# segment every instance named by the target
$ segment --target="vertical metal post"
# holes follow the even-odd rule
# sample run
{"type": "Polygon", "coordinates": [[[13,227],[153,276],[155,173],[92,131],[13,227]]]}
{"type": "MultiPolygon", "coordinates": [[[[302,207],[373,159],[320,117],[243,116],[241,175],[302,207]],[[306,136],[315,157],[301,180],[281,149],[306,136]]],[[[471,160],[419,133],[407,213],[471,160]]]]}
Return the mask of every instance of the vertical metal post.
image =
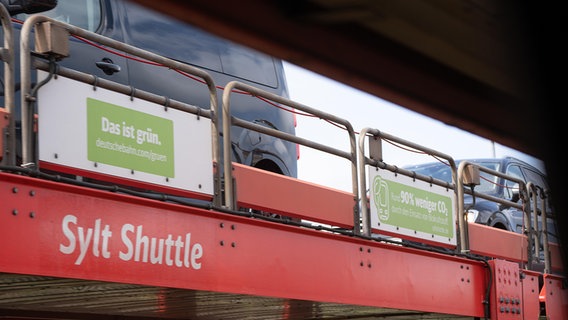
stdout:
{"type": "Polygon", "coordinates": [[[455,191],[457,199],[457,210],[456,208],[458,222],[459,234],[459,241],[458,248],[461,253],[469,253],[470,249],[469,242],[469,235],[467,221],[466,216],[467,214],[464,207],[464,192],[463,181],[461,173],[465,171],[466,166],[474,165],[466,161],[461,161],[456,172],[452,169],[452,178],[454,182],[455,186],[455,191]]]}
{"type": "Polygon", "coordinates": [[[541,203],[541,210],[543,218],[542,232],[543,236],[542,239],[543,243],[544,261],[545,265],[544,274],[550,273],[551,269],[551,260],[548,235],[548,222],[547,207],[546,200],[548,195],[548,191],[541,189],[540,196],[542,200],[541,203]]]}
{"type": "MultiPolygon", "coordinates": [[[[370,236],[371,234],[370,216],[369,207],[369,203],[368,199],[366,195],[366,184],[365,163],[366,159],[364,151],[365,149],[365,139],[370,129],[365,127],[360,133],[359,140],[359,154],[358,158],[359,166],[359,179],[360,201],[360,210],[359,208],[361,222],[362,234],[366,236],[370,236]]],[[[369,137],[369,145],[371,144],[371,140],[375,137],[369,137]]]]}
{"type": "Polygon", "coordinates": [[[519,183],[519,191],[521,200],[523,204],[522,208],[524,220],[523,227],[526,231],[526,233],[528,244],[527,246],[528,268],[531,269],[533,268],[534,258],[534,245],[535,247],[534,238],[534,230],[532,226],[531,220],[530,207],[530,199],[529,199],[531,183],[527,184],[519,183]]]}

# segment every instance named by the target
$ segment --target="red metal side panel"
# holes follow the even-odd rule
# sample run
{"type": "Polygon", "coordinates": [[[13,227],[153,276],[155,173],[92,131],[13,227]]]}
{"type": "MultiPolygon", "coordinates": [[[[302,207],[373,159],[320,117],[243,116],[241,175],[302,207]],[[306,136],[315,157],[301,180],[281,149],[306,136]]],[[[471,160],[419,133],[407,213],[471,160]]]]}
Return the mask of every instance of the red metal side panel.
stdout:
{"type": "Polygon", "coordinates": [[[501,260],[492,260],[490,263],[492,270],[493,277],[491,293],[492,298],[490,302],[491,310],[491,319],[495,320],[502,319],[506,319],[510,320],[517,319],[521,320],[526,319],[538,319],[539,315],[538,282],[538,274],[530,272],[526,273],[520,270],[517,263],[501,260]]]}
{"type": "Polygon", "coordinates": [[[488,280],[487,270],[481,262],[387,244],[210,211],[137,198],[0,173],[0,272],[19,273],[215,291],[338,303],[342,303],[483,317],[483,303],[488,280]]]}
{"type": "Polygon", "coordinates": [[[539,279],[542,274],[528,270],[521,270],[521,279],[523,294],[522,298],[523,304],[523,311],[524,319],[538,319],[540,313],[539,290],[539,279]]]}
{"type": "Polygon", "coordinates": [[[568,319],[568,288],[566,285],[566,279],[555,275],[545,274],[544,277],[544,285],[541,294],[545,304],[547,319],[552,320],[563,320],[568,319]]]}
{"type": "Polygon", "coordinates": [[[471,253],[505,259],[519,262],[523,261],[527,262],[528,250],[528,242],[526,236],[519,234],[498,229],[474,223],[468,223],[468,228],[470,247],[471,253]]]}
{"type": "Polygon", "coordinates": [[[353,194],[280,175],[233,162],[233,174],[236,181],[236,189],[238,204],[244,207],[257,209],[329,224],[348,228],[352,228],[354,224],[353,211],[356,203],[353,194]]]}

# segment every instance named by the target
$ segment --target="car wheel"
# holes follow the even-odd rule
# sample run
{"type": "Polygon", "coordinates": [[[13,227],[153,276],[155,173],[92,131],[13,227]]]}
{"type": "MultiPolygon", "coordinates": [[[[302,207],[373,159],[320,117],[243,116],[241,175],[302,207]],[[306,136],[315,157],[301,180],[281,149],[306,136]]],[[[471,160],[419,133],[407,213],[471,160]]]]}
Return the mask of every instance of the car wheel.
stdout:
{"type": "Polygon", "coordinates": [[[511,231],[512,231],[507,219],[506,218],[501,212],[496,212],[488,221],[488,225],[492,227],[504,230],[511,231]]]}

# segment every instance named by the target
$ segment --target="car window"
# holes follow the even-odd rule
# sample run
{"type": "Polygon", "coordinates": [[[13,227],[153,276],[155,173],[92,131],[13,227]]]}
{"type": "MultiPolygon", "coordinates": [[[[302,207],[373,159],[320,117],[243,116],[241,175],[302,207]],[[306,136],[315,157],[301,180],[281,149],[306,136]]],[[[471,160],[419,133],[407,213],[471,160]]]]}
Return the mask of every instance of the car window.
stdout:
{"type": "Polygon", "coordinates": [[[434,163],[430,164],[426,164],[407,167],[407,169],[426,176],[430,176],[437,179],[448,182],[452,182],[451,169],[449,165],[442,163],[434,163]]]}
{"type": "Polygon", "coordinates": [[[520,179],[524,181],[525,180],[523,175],[521,171],[521,168],[517,165],[509,165],[507,168],[505,173],[510,176],[520,179]]]}
{"type": "Polygon", "coordinates": [[[269,56],[232,42],[226,42],[220,53],[224,72],[239,78],[245,79],[272,87],[277,87],[277,81],[275,67],[273,59],[269,56]]]}
{"type": "Polygon", "coordinates": [[[544,176],[541,174],[529,168],[523,168],[523,173],[525,174],[527,182],[531,182],[537,186],[547,190],[548,187],[547,182],[544,176]]]}
{"type": "MultiPolygon", "coordinates": [[[[97,30],[101,23],[101,5],[100,0],[58,0],[57,5],[54,9],[40,13],[41,14],[66,23],[94,32],[97,30]]],[[[20,14],[15,17],[20,20],[24,20],[30,15],[24,14],[20,14]]]]}
{"type": "MultiPolygon", "coordinates": [[[[521,171],[521,168],[517,165],[509,165],[506,169],[505,173],[506,175],[514,177],[526,182],[524,177],[521,171]]],[[[508,199],[512,198],[513,193],[519,191],[519,187],[518,183],[510,180],[506,180],[505,183],[505,191],[504,189],[505,194],[508,199]]]]}
{"type": "Polygon", "coordinates": [[[222,73],[222,65],[219,56],[220,47],[218,41],[200,29],[194,28],[173,18],[132,3],[126,3],[128,12],[128,19],[126,28],[127,36],[126,40],[129,44],[178,61],[186,62],[192,65],[197,66],[222,73]]]}
{"type": "MultiPolygon", "coordinates": [[[[475,187],[475,191],[485,193],[491,192],[496,189],[497,184],[497,177],[493,175],[480,170],[480,185],[475,187]]],[[[478,165],[489,169],[495,171],[499,171],[500,167],[499,162],[489,161],[474,161],[474,163],[478,165]]]]}
{"type": "Polygon", "coordinates": [[[223,39],[203,30],[175,19],[170,16],[155,12],[134,3],[126,3],[128,12],[127,41],[132,45],[172,59],[199,67],[219,72],[272,87],[277,87],[277,80],[276,71],[272,57],[230,41],[223,39]]]}

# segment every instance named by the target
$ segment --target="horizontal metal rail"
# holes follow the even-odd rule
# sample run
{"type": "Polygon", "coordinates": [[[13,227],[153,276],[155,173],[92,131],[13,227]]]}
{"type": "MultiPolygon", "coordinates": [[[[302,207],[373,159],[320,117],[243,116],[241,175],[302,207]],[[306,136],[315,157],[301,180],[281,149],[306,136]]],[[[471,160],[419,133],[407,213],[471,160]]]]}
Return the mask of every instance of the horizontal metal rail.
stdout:
{"type": "MultiPolygon", "coordinates": [[[[94,90],[98,87],[106,89],[136,98],[144,100],[170,108],[197,115],[213,120],[213,111],[172,99],[146,91],[138,89],[106,79],[97,77],[91,74],[84,73],[73,69],[58,66],[55,71],[55,74],[77,81],[92,85],[94,90]]],[[[34,68],[48,72],[50,71],[50,63],[36,58],[33,62],[34,68]]]]}

